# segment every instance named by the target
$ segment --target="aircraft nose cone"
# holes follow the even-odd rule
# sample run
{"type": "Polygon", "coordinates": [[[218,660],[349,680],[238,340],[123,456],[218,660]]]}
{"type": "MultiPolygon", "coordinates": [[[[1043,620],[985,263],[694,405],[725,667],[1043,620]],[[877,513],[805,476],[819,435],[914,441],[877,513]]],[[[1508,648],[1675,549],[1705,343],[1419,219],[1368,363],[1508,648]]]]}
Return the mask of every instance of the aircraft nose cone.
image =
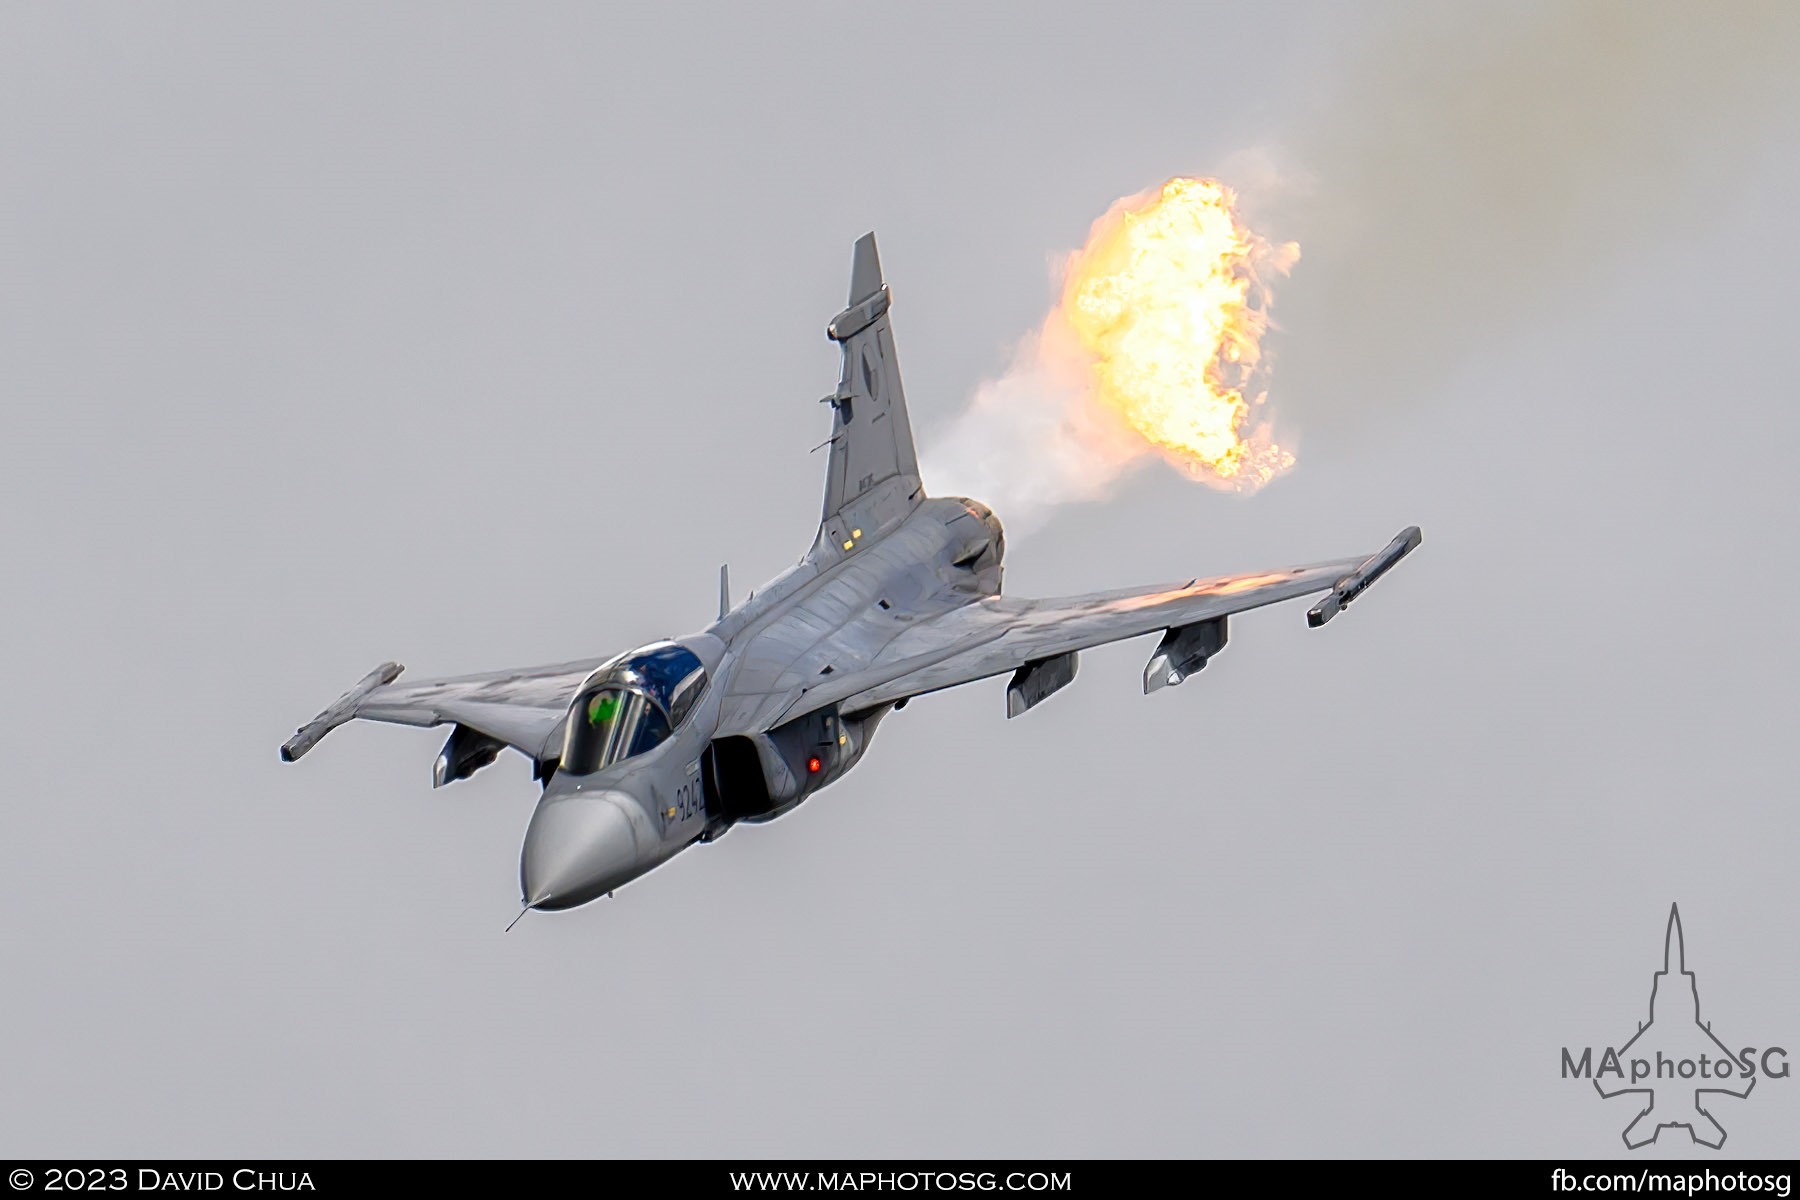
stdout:
{"type": "Polygon", "coordinates": [[[521,885],[526,906],[542,910],[560,910],[587,903],[634,877],[638,854],[635,829],[626,806],[633,803],[627,795],[602,792],[559,796],[541,801],[527,828],[521,859],[521,885]]]}

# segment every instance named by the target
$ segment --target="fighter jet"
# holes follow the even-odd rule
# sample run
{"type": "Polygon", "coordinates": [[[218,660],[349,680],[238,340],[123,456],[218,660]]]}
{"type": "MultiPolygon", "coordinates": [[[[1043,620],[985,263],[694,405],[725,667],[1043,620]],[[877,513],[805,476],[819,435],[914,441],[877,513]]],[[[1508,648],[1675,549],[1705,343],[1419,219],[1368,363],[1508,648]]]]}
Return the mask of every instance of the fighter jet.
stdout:
{"type": "Polygon", "coordinates": [[[281,758],[296,761],[334,728],[352,719],[452,728],[432,771],[434,787],[467,778],[510,747],[530,759],[543,790],[524,836],[520,881],[525,910],[567,910],[610,894],[694,845],[714,841],[735,825],[780,818],[857,766],[882,720],[920,695],[1011,672],[1005,696],[1009,718],[1028,711],[1074,680],[1080,650],[1122,639],[1161,633],[1143,675],[1145,693],[1182,683],[1225,646],[1229,615],[1302,595],[1328,593],[1307,613],[1311,626],[1323,625],[1421,542],[1418,527],[1407,528],[1379,552],[1307,565],[1051,599],[1023,599],[1002,594],[1003,528],[987,505],[963,497],[927,495],[920,477],[890,322],[890,302],[872,233],[855,243],[848,306],[827,325],[827,336],[842,348],[837,388],[821,400],[832,410],[823,515],[811,546],[797,564],[734,606],[722,570],[718,619],[702,631],[604,658],[401,684],[396,662],[378,667],[282,745],[281,758]]]}

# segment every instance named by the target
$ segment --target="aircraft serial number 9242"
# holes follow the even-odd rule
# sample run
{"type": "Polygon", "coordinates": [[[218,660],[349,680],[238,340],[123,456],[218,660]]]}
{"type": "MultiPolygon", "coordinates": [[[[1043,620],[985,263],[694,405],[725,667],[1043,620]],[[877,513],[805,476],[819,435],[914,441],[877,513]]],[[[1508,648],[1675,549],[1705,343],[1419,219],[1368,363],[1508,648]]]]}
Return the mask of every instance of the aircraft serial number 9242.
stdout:
{"type": "Polygon", "coordinates": [[[1418,527],[1408,527],[1377,553],[1303,566],[1056,599],[1002,596],[1003,526],[985,505],[960,497],[927,497],[921,483],[890,325],[889,302],[872,233],[855,245],[848,306],[827,327],[843,353],[840,380],[827,400],[833,413],[822,520],[811,548],[797,564],[734,608],[722,576],[719,618],[703,631],[608,658],[402,684],[394,662],[377,668],[281,747],[282,759],[296,761],[332,729],[354,718],[453,729],[434,766],[434,786],[466,778],[510,746],[531,758],[543,790],[524,837],[520,881],[526,909],[561,910],[584,904],[646,873],[694,843],[712,841],[735,824],[781,817],[859,762],[879,722],[914,696],[1009,672],[1008,717],[1022,714],[1073,680],[1080,649],[1161,631],[1144,674],[1145,693],[1182,682],[1225,646],[1229,614],[1321,591],[1329,593],[1308,611],[1310,625],[1322,625],[1421,542],[1418,527]]]}

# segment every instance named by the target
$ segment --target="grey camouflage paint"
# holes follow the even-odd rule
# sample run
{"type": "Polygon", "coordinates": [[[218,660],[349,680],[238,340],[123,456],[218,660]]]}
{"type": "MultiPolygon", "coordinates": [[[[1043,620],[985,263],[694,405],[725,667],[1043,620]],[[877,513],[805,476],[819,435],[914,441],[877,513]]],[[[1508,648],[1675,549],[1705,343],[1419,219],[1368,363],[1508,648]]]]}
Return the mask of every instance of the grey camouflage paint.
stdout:
{"type": "Polygon", "coordinates": [[[915,696],[1012,671],[1007,714],[1019,716],[1073,680],[1079,650],[1160,631],[1165,634],[1145,670],[1145,693],[1179,683],[1225,645],[1225,620],[1234,613],[1329,589],[1310,621],[1322,625],[1420,543],[1412,526],[1379,552],[1307,565],[1051,599],[1023,599],[1001,595],[1004,532],[996,515],[975,500],[926,496],[920,480],[874,236],[855,245],[849,303],[826,331],[843,349],[837,389],[822,399],[833,411],[823,516],[813,544],[797,564],[733,608],[721,577],[721,617],[704,631],[675,640],[698,656],[708,676],[707,691],[680,726],[653,749],[582,775],[558,767],[571,705],[623,655],[401,685],[398,664],[384,663],[283,745],[282,758],[296,761],[336,725],[355,718],[419,726],[455,725],[433,774],[436,785],[467,776],[508,745],[533,759],[546,786],[525,834],[520,886],[526,909],[563,909],[586,903],[646,873],[691,845],[716,839],[740,820],[767,820],[786,813],[857,765],[880,719],[915,696]],[[754,749],[761,779],[755,810],[738,810],[715,746],[730,738],[754,749]]]}

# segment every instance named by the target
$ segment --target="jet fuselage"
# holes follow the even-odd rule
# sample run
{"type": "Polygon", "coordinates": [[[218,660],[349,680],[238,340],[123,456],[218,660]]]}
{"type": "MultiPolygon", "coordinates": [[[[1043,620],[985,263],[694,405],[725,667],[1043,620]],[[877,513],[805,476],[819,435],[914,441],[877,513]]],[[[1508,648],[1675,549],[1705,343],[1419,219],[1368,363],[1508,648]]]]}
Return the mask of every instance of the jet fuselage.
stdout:
{"type": "MultiPolygon", "coordinates": [[[[672,641],[693,652],[707,674],[705,689],[688,718],[655,748],[582,774],[561,765],[550,777],[528,827],[521,856],[521,887],[528,908],[561,909],[585,903],[646,873],[696,842],[713,840],[739,821],[763,821],[790,811],[810,795],[836,781],[858,762],[889,704],[849,715],[831,708],[763,731],[760,715],[811,684],[867,665],[897,634],[915,621],[999,593],[1004,541],[1000,523],[986,507],[958,497],[928,498],[878,538],[853,527],[841,542],[820,542],[797,564],[703,631],[672,641]]],[[[570,707],[569,722],[584,720],[584,686],[570,707]]],[[[594,673],[599,680],[626,654],[594,673]]]]}

